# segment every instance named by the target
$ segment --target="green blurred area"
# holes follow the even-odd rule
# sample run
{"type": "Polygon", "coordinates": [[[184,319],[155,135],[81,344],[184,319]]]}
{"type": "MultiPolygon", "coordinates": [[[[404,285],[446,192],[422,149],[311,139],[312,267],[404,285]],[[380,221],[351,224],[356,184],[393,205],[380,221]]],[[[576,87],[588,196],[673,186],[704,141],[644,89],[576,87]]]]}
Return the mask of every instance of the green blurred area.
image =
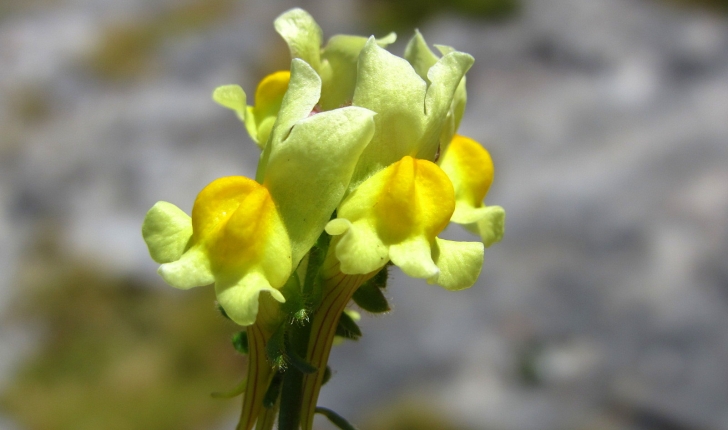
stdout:
{"type": "Polygon", "coordinates": [[[22,294],[13,308],[10,322],[38,328],[41,333],[39,345],[22,363],[5,391],[0,394],[0,409],[27,430],[142,429],[209,429],[211,424],[235,415],[239,400],[217,400],[210,397],[211,391],[226,390],[237,384],[244,374],[245,359],[235,353],[229,341],[236,328],[219,315],[214,306],[214,292],[210,287],[184,292],[158,288],[132,280],[114,278],[82,262],[65,260],[57,247],[38,248],[26,262],[19,290],[22,294]]]}
{"type": "Polygon", "coordinates": [[[116,80],[124,80],[141,77],[154,71],[154,61],[156,49],[166,41],[185,34],[198,32],[215,25],[231,13],[236,5],[236,0],[195,0],[181,3],[173,8],[165,8],[158,13],[142,19],[115,23],[107,27],[96,48],[91,54],[88,61],[91,70],[101,77],[116,80]]]}
{"type": "Polygon", "coordinates": [[[366,16],[370,26],[378,32],[400,31],[411,32],[413,28],[421,25],[430,18],[438,14],[448,12],[471,18],[489,21],[498,21],[516,16],[521,8],[521,0],[452,0],[447,2],[436,0],[361,0],[361,11],[366,16]]]}
{"type": "Polygon", "coordinates": [[[431,401],[421,399],[414,397],[404,398],[388,406],[375,411],[370,414],[370,418],[361,423],[361,430],[468,430],[472,427],[457,422],[436,404],[431,401]]]}
{"type": "Polygon", "coordinates": [[[694,7],[698,7],[707,8],[707,9],[724,13],[728,13],[728,0],[664,0],[681,6],[694,7]]]}

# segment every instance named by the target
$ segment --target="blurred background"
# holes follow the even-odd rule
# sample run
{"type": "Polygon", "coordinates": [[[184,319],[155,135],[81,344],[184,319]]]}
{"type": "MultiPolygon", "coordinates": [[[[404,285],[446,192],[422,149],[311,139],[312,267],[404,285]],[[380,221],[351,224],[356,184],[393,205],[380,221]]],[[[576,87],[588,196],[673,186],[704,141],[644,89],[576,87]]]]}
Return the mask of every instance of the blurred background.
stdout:
{"type": "MultiPolygon", "coordinates": [[[[220,84],[239,83],[252,95],[260,78],[289,64],[287,48],[273,30],[272,19],[288,8],[301,5],[314,15],[328,37],[338,33],[383,35],[394,29],[400,38],[390,51],[400,55],[416,26],[430,43],[448,44],[474,55],[477,62],[468,75],[469,103],[460,132],[488,146],[496,165],[496,179],[486,202],[505,206],[508,216],[505,240],[487,251],[481,280],[472,289],[454,294],[394,272],[387,293],[394,310],[388,315],[362,318],[363,339],[336,347],[329,362],[335,375],[322,391],[320,404],[338,411],[365,430],[551,430],[635,430],[728,429],[728,1],[712,0],[399,0],[0,0],[0,415],[0,430],[233,429],[241,400],[212,400],[210,392],[229,390],[241,380],[246,361],[229,346],[235,327],[217,314],[211,287],[182,293],[163,284],[140,236],[142,216],[158,200],[168,200],[189,212],[197,192],[213,179],[227,175],[254,175],[258,152],[233,114],[211,102],[211,91],[220,84]]],[[[446,236],[475,240],[455,225],[446,236]]]]}

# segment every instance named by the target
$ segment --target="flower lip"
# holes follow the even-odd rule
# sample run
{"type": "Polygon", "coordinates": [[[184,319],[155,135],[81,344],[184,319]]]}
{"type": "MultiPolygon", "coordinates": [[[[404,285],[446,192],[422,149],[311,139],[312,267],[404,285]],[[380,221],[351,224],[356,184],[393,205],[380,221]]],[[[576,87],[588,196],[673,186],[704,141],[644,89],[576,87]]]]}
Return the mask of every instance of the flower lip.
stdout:
{"type": "Polygon", "coordinates": [[[267,189],[253,180],[243,177],[224,177],[214,181],[200,192],[194,204],[192,213],[193,233],[193,243],[198,243],[206,248],[214,270],[244,269],[262,258],[268,241],[275,235],[274,230],[284,229],[270,194],[267,189]]]}
{"type": "Polygon", "coordinates": [[[452,140],[448,149],[447,158],[441,166],[458,185],[456,189],[456,199],[464,200],[474,207],[481,207],[493,181],[494,173],[493,162],[487,150],[474,140],[461,135],[455,135],[452,140]]]}
{"type": "Polygon", "coordinates": [[[456,134],[440,162],[440,166],[446,173],[452,182],[455,189],[456,205],[451,221],[456,223],[463,224],[468,229],[480,235],[485,246],[489,246],[501,240],[504,234],[505,212],[501,206],[486,206],[484,200],[493,181],[494,172],[492,160],[487,150],[474,140],[456,134]]]}

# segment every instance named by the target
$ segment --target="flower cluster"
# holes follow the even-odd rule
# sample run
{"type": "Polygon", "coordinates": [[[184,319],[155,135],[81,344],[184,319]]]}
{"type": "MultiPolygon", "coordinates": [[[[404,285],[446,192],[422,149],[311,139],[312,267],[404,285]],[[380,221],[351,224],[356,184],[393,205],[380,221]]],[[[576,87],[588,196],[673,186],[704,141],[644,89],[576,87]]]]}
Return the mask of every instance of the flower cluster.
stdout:
{"type": "Polygon", "coordinates": [[[300,417],[291,418],[310,430],[331,344],[343,320],[351,320],[343,311],[353,296],[366,311],[369,303],[384,300],[379,291],[391,263],[408,275],[454,291],[472,286],[480,273],[485,247],[499,241],[504,233],[504,209],[485,205],[484,200],[493,179],[493,164],[487,151],[475,141],[456,133],[466,105],[465,74],[474,62],[471,56],[446,46],[437,46],[440,56],[432,52],[418,31],[409,42],[402,59],[384,49],[396,39],[393,34],[380,39],[343,35],[333,36],[323,47],[322,31],[307,12],[294,8],[276,19],[275,28],[289,46],[292,58],[290,71],[278,71],[261,80],[251,107],[241,87],[226,84],[213,92],[214,101],[236,112],[261,151],[256,178],[226,177],[213,181],[198,194],[190,217],[170,203],[157,202],[147,214],[142,230],[152,258],[160,264],[159,273],[169,285],[183,289],[214,284],[219,304],[230,319],[247,329],[250,360],[240,429],[250,430],[257,420],[261,424],[281,400],[265,401],[282,370],[287,366],[301,370],[300,388],[302,401],[300,417]],[[480,235],[482,241],[456,242],[437,237],[450,222],[461,224],[480,235]]]}

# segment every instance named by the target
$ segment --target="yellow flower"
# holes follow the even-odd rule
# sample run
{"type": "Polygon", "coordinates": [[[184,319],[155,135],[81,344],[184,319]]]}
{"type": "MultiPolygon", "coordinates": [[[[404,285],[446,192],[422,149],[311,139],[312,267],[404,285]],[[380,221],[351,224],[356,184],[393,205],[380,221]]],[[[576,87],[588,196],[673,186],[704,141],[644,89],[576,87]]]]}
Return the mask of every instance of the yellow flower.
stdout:
{"type": "Polygon", "coordinates": [[[265,147],[279,111],[290,80],[290,72],[286,70],[273,73],[265,77],[259,84],[256,90],[254,106],[246,106],[246,94],[239,85],[227,85],[216,88],[213,94],[213,99],[223,106],[233,110],[237,113],[239,118],[243,121],[250,136],[262,150],[265,147]]]}
{"type": "MultiPolygon", "coordinates": [[[[255,322],[258,309],[258,297],[264,290],[280,303],[286,300],[279,290],[321,234],[332,213],[340,202],[352,175],[359,156],[373,135],[373,112],[359,107],[347,107],[311,116],[311,112],[320,96],[321,80],[313,69],[301,60],[294,60],[287,92],[281,101],[280,110],[274,108],[276,119],[258,168],[257,181],[242,177],[229,177],[216,180],[199,193],[190,217],[170,203],[159,202],[148,212],[141,231],[154,260],[162,264],[158,272],[172,286],[183,289],[215,283],[218,301],[233,321],[245,327],[255,322]]],[[[240,93],[229,89],[222,92],[218,89],[214,95],[228,105],[240,104],[240,93]]],[[[271,107],[264,104],[256,112],[266,113],[271,107]]],[[[261,94],[277,83],[261,85],[261,94]]]]}
{"type": "Polygon", "coordinates": [[[501,240],[504,233],[505,212],[501,206],[485,206],[484,200],[489,190],[493,180],[494,172],[493,162],[487,150],[474,140],[456,134],[440,162],[440,166],[448,176],[454,185],[456,202],[455,209],[452,218],[452,222],[463,224],[471,230],[479,234],[486,247],[501,240]]]}

